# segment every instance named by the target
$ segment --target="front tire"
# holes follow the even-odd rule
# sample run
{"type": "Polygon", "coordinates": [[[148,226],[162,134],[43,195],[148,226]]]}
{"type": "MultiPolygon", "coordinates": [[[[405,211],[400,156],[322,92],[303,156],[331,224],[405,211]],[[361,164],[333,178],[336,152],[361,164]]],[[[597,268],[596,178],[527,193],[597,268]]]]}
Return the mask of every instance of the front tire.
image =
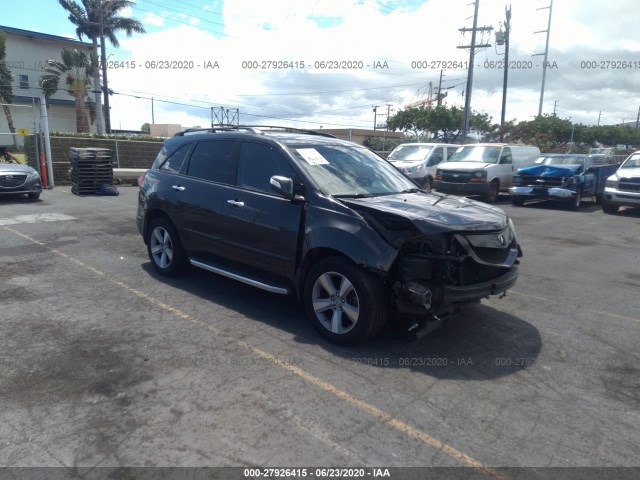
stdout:
{"type": "Polygon", "coordinates": [[[601,206],[604,213],[609,214],[616,214],[619,210],[619,205],[612,204],[608,203],[603,199],[601,206]]]}
{"type": "Polygon", "coordinates": [[[344,345],[351,345],[364,342],[378,332],[385,324],[388,314],[388,301],[381,281],[371,273],[340,257],[330,257],[320,261],[312,267],[305,280],[303,301],[306,314],[320,334],[332,342],[344,345]]]}
{"type": "Polygon", "coordinates": [[[493,180],[489,185],[489,189],[487,194],[484,197],[485,202],[492,204],[496,202],[498,198],[499,194],[500,188],[499,182],[497,180],[493,180]]]}
{"type": "Polygon", "coordinates": [[[513,206],[517,206],[519,207],[524,205],[525,201],[526,200],[522,197],[513,197],[511,198],[512,204],[513,206]]]}
{"type": "Polygon", "coordinates": [[[33,193],[28,193],[28,198],[31,200],[35,200],[39,199],[40,195],[40,193],[39,192],[35,192],[33,193]]]}
{"type": "Polygon", "coordinates": [[[581,205],[582,190],[578,190],[575,197],[574,197],[569,205],[569,209],[572,211],[578,211],[581,205]]]}
{"type": "Polygon", "coordinates": [[[152,265],[156,272],[166,276],[174,276],[183,272],[186,266],[186,254],[181,245],[176,231],[172,223],[167,218],[159,218],[152,221],[147,231],[147,248],[149,257],[152,265]]]}

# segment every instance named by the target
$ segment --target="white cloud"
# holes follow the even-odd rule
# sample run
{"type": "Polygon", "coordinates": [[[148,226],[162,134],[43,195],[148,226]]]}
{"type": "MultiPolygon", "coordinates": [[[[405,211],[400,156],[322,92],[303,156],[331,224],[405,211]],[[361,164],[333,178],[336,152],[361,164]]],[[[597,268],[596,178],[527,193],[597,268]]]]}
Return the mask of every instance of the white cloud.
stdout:
{"type": "MultiPolygon", "coordinates": [[[[131,39],[122,38],[121,59],[137,61],[137,68],[110,71],[110,87],[116,91],[154,94],[156,123],[208,124],[208,109],[191,110],[159,101],[161,99],[190,104],[240,107],[242,122],[254,122],[262,117],[250,117],[245,114],[273,116],[265,122],[282,123],[286,119],[296,119],[297,126],[337,125],[369,128],[373,122],[372,105],[391,103],[396,109],[424,95],[430,81],[435,93],[440,75],[439,61],[458,67],[467,65],[468,51],[456,47],[470,43],[470,34],[463,36],[457,28],[472,26],[473,6],[461,1],[430,0],[412,8],[393,8],[393,3],[383,7],[376,0],[274,0],[270,2],[236,0],[224,3],[221,16],[179,14],[181,21],[197,25],[167,23],[164,29],[131,39]],[[362,69],[316,69],[316,62],[344,61],[364,64],[362,69]],[[263,61],[305,62],[304,69],[262,69],[263,61]],[[193,63],[193,68],[145,68],[164,60],[193,63]],[[426,61],[429,68],[412,68],[413,61],[426,61]],[[374,62],[387,63],[389,69],[373,69],[374,62]],[[219,69],[205,69],[206,62],[218,62],[219,69]],[[224,27],[203,20],[223,21],[224,27]],[[255,60],[260,68],[246,68],[255,60]],[[301,120],[317,122],[305,124],[301,120]]],[[[603,59],[614,54],[633,60],[639,46],[633,29],[621,30],[616,26],[638,24],[639,14],[627,0],[609,0],[605,15],[597,0],[565,1],[554,3],[549,60],[558,67],[547,72],[544,112],[550,114],[557,99],[561,116],[588,123],[592,117],[589,111],[610,110],[613,117],[622,115],[630,105],[640,105],[636,79],[638,70],[589,71],[581,67],[586,59],[603,59]],[[604,83],[620,86],[620,92],[604,99],[599,93],[604,83]]],[[[536,10],[549,4],[544,0],[513,4],[510,60],[523,68],[510,70],[507,118],[527,119],[537,113],[542,71],[542,57],[531,54],[544,51],[545,35],[532,32],[546,29],[548,10],[536,10]]],[[[476,54],[472,107],[492,115],[495,122],[500,120],[503,70],[498,63],[503,59],[504,47],[493,46],[476,54]]],[[[150,119],[150,101],[132,101],[129,96],[113,98],[113,115],[127,128],[136,128],[150,119]]],[[[446,103],[462,106],[467,68],[449,68],[444,71],[443,86],[449,93],[446,103]]],[[[504,19],[504,0],[481,1],[478,25],[498,27],[504,19]]],[[[158,21],[158,15],[149,13],[144,21],[158,21]]],[[[483,37],[493,45],[495,31],[483,37]]]]}
{"type": "Polygon", "coordinates": [[[160,16],[152,12],[148,12],[142,22],[145,26],[151,25],[161,27],[165,25],[164,19],[160,16]]]}

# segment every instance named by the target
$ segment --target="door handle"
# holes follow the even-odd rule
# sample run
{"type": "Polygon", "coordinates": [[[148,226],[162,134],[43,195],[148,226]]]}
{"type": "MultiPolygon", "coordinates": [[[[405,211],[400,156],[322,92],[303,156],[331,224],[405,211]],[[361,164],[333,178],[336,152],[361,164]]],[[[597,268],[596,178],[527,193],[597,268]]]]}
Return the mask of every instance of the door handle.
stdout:
{"type": "Polygon", "coordinates": [[[227,203],[237,207],[244,207],[244,202],[240,201],[231,200],[227,200],[227,203]]]}
{"type": "Polygon", "coordinates": [[[175,190],[182,192],[185,190],[185,187],[177,185],[173,185],[172,188],[175,190]]]}

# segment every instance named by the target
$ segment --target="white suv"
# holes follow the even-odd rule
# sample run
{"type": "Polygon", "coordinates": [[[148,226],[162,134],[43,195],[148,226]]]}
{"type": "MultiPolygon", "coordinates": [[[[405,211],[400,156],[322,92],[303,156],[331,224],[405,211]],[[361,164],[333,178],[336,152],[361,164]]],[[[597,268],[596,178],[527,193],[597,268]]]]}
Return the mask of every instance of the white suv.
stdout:
{"type": "Polygon", "coordinates": [[[636,151],[629,156],[621,165],[614,175],[609,177],[606,182],[601,204],[604,212],[611,214],[616,213],[620,206],[625,206],[640,207],[640,151],[636,151]]]}

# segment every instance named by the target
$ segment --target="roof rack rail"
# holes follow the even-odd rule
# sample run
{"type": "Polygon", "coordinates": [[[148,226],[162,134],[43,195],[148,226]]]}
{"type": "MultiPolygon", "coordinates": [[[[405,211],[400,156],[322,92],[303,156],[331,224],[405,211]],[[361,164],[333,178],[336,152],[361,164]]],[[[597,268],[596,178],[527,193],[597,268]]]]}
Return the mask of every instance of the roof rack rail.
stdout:
{"type": "Polygon", "coordinates": [[[212,127],[208,128],[188,128],[174,134],[174,137],[200,133],[215,133],[221,131],[233,131],[237,129],[234,127],[212,127]]]}
{"type": "Polygon", "coordinates": [[[258,134],[263,134],[267,131],[279,131],[287,133],[299,133],[334,138],[338,138],[334,135],[316,131],[283,126],[261,125],[241,125],[237,126],[226,126],[202,128],[189,128],[176,133],[173,137],[202,133],[211,133],[235,131],[246,131],[258,134]]]}
{"type": "Polygon", "coordinates": [[[300,133],[320,136],[332,138],[337,138],[336,136],[328,133],[320,132],[314,130],[302,129],[291,127],[282,126],[266,125],[242,125],[238,128],[257,129],[263,133],[264,130],[273,131],[281,131],[287,133],[300,133]]]}

